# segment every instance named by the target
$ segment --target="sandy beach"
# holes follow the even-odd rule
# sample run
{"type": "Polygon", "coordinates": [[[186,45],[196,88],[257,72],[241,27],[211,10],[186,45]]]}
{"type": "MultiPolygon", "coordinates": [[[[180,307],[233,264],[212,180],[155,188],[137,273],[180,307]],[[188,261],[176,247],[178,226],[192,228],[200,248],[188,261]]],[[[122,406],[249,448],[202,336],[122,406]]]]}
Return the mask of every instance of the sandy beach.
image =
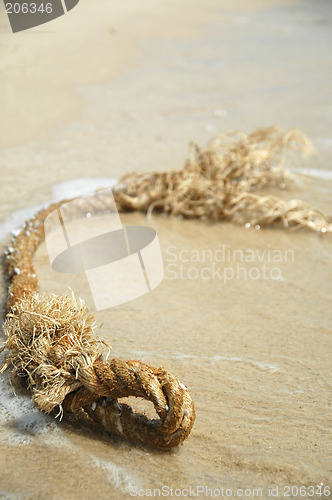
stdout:
{"type": "MultiPolygon", "coordinates": [[[[85,278],[79,275],[62,274],[52,270],[44,242],[34,256],[40,290],[59,294],[72,291],[87,302],[101,327],[97,333],[112,344],[112,357],[141,360],[153,366],[164,365],[188,386],[195,403],[197,417],[193,431],[181,448],[166,452],[151,450],[43,415],[23,389],[14,394],[6,373],[0,377],[0,498],[29,500],[58,499],[97,499],[166,496],[212,498],[328,498],[331,475],[331,416],[328,409],[331,397],[332,269],[332,236],[303,230],[297,232],[275,227],[257,230],[226,222],[214,223],[131,213],[120,215],[123,225],[149,225],[157,231],[163,257],[165,278],[155,290],[133,301],[97,313],[85,278]]],[[[317,153],[307,161],[299,159],[289,165],[298,176],[282,190],[269,188],[266,192],[287,199],[302,199],[331,216],[332,202],[331,6],[329,1],[264,0],[132,1],[99,0],[96,4],[81,1],[72,11],[50,23],[13,35],[2,3],[0,7],[0,95],[1,109],[0,162],[1,189],[0,224],[1,252],[9,244],[12,232],[41,207],[55,200],[86,193],[110,184],[127,172],[182,168],[191,140],[204,146],[214,136],[234,129],[249,133],[256,127],[277,123],[284,128],[299,128],[309,137],[317,153]]],[[[5,316],[7,282],[2,258],[1,285],[1,319],[5,316]]]]}

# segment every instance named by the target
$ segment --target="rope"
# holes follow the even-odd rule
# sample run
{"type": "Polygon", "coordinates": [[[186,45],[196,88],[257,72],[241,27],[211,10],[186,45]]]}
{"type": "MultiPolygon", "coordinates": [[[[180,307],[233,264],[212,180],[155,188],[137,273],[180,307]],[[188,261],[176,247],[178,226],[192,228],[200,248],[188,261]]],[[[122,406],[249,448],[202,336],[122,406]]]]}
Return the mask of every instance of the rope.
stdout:
{"type": "Polygon", "coordinates": [[[98,349],[104,342],[94,335],[94,329],[91,325],[92,318],[82,300],[76,301],[68,297],[37,294],[37,275],[32,262],[33,255],[44,237],[43,223],[48,214],[68,201],[72,201],[73,213],[82,213],[82,208],[90,213],[102,213],[108,205],[108,200],[97,193],[95,197],[85,200],[83,208],[81,199],[71,200],[50,205],[28,221],[7,250],[6,261],[10,284],[8,290],[8,312],[4,327],[7,338],[6,346],[9,352],[1,372],[10,366],[17,376],[26,376],[35,401],[41,410],[50,413],[57,407],[80,420],[93,421],[106,431],[138,443],[159,448],[169,448],[180,445],[189,434],[195,421],[194,405],[187,388],[163,367],[153,368],[139,361],[124,361],[114,358],[108,363],[104,361],[98,349]],[[159,419],[150,419],[132,410],[128,405],[117,400],[131,396],[151,400],[159,419]],[[86,342],[82,345],[82,328],[88,326],[86,342]]]}
{"type": "MultiPolygon", "coordinates": [[[[163,367],[153,368],[139,361],[124,361],[114,358],[108,363],[103,352],[111,347],[95,334],[95,321],[82,300],[64,296],[38,294],[38,280],[33,264],[33,255],[44,238],[44,221],[51,212],[71,201],[71,216],[80,215],[84,211],[92,214],[101,213],[108,209],[110,200],[100,191],[92,197],[68,200],[51,205],[26,222],[23,228],[6,251],[6,267],[10,282],[8,289],[8,311],[4,326],[7,339],[5,346],[8,352],[1,372],[10,367],[13,375],[25,377],[37,406],[47,413],[56,412],[69,414],[78,421],[94,423],[111,433],[144,445],[167,449],[179,445],[189,436],[195,420],[194,404],[187,388],[163,367]],[[132,396],[142,398],[152,402],[158,418],[152,419],[135,412],[120,399],[132,396]]],[[[194,145],[190,156],[182,170],[145,174],[126,174],[112,191],[118,212],[134,210],[150,213],[154,210],[168,214],[215,220],[228,219],[241,223],[266,225],[279,222],[284,226],[305,227],[315,231],[332,232],[332,225],[327,217],[317,209],[299,200],[284,201],[272,196],[260,196],[255,192],[267,186],[281,186],[289,176],[284,167],[286,149],[296,146],[303,153],[311,153],[311,147],[307,138],[297,131],[284,132],[276,126],[259,130],[248,136],[238,133],[218,138],[205,150],[194,145]]]]}

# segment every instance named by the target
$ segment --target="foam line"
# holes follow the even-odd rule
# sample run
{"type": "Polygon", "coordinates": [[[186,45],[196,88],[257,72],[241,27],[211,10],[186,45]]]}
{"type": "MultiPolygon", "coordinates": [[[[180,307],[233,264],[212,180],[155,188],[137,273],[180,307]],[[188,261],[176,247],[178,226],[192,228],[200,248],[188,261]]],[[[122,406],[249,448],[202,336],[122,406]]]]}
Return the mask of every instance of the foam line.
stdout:
{"type": "Polygon", "coordinates": [[[57,184],[52,187],[52,197],[50,201],[45,204],[41,204],[17,210],[8,215],[0,225],[0,240],[4,239],[11,233],[15,236],[25,221],[29,219],[40,210],[53,202],[57,202],[65,199],[77,197],[92,193],[98,189],[116,186],[117,180],[113,178],[97,178],[81,178],[73,179],[57,184]]]}

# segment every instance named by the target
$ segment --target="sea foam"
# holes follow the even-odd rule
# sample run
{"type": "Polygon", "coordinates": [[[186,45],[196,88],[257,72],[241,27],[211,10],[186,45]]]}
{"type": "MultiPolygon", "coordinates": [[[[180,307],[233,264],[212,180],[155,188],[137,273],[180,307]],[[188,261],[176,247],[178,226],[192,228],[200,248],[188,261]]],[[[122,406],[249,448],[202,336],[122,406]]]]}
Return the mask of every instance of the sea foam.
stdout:
{"type": "Polygon", "coordinates": [[[117,180],[113,178],[105,178],[98,177],[94,178],[79,178],[73,179],[57,184],[52,187],[52,198],[45,204],[39,204],[14,211],[8,216],[4,220],[0,225],[0,240],[2,240],[11,234],[15,235],[23,225],[25,221],[34,216],[37,212],[51,203],[58,202],[64,199],[72,198],[86,195],[92,193],[98,189],[113,187],[117,182],[117,180]]]}

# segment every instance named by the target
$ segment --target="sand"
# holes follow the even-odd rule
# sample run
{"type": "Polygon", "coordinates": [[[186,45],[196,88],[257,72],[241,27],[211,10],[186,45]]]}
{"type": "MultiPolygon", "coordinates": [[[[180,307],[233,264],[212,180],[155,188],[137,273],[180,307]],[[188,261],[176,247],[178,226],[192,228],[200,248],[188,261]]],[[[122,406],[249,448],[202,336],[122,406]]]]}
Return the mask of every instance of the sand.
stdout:
{"type": "MultiPolygon", "coordinates": [[[[156,229],[164,258],[165,279],[153,292],[124,305],[96,313],[101,335],[112,343],[113,355],[125,359],[139,359],[152,365],[164,364],[188,386],[196,405],[197,421],[190,437],[180,449],[165,453],[141,448],[110,436],[101,436],[41,414],[22,390],[15,397],[5,375],[0,378],[0,498],[37,499],[121,499],[163,488],[171,496],[185,497],[187,489],[200,487],[218,490],[212,496],[241,498],[286,498],[287,486],[304,487],[305,497],[319,497],[319,485],[326,486],[331,477],[329,400],[330,390],[332,241],[330,236],[273,229],[256,230],[225,223],[207,223],[130,214],[120,216],[124,224],[148,224],[156,229]]],[[[106,183],[129,170],[142,171],[182,166],[190,139],[203,144],[213,135],[235,127],[246,132],[274,121],[285,127],[297,127],[307,133],[319,153],[309,162],[315,176],[301,176],[280,194],[286,199],[299,198],[314,204],[331,215],[331,172],[332,146],[330,41],[330,2],[199,1],[195,3],[185,0],[162,2],[118,2],[99,0],[98,7],[81,2],[72,12],[51,23],[25,33],[11,35],[5,16],[0,17],[1,105],[2,130],[0,142],[2,250],[9,240],[6,230],[28,215],[27,207],[48,203],[52,198],[106,183]]],[[[41,290],[63,293],[70,287],[95,310],[87,285],[83,277],[57,273],[50,268],[46,247],[42,244],[35,257],[41,290]]],[[[1,274],[2,308],[5,304],[5,283],[1,274]]],[[[211,497],[209,491],[202,490],[200,497],[211,497]]],[[[296,168],[305,168],[309,165],[298,161],[296,168]]]]}

